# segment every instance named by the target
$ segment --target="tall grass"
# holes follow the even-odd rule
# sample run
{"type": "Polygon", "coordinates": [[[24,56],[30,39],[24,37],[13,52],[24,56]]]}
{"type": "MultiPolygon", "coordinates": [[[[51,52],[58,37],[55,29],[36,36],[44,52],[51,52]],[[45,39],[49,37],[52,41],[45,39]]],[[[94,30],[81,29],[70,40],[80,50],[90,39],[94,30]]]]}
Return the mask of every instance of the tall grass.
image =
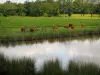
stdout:
{"type": "Polygon", "coordinates": [[[0,75],[7,75],[8,74],[7,71],[7,67],[8,63],[3,54],[0,54],[0,75]]]}
{"type": "Polygon", "coordinates": [[[45,63],[44,64],[40,71],[39,72],[40,75],[62,75],[63,73],[63,71],[59,60],[53,61],[54,60],[50,61],[49,61],[45,63]]]}
{"type": "Polygon", "coordinates": [[[99,75],[100,73],[100,66],[99,68],[96,64],[92,63],[77,63],[73,61],[70,61],[68,67],[68,75],[99,75]]]}
{"type": "Polygon", "coordinates": [[[35,75],[35,69],[36,71],[35,66],[34,64],[36,63],[32,60],[27,58],[20,59],[16,60],[18,59],[14,60],[15,59],[11,60],[7,59],[9,58],[5,58],[3,54],[0,54],[0,75],[35,75]]]}
{"type": "Polygon", "coordinates": [[[0,75],[100,75],[100,66],[99,68],[96,64],[92,63],[81,63],[73,61],[69,61],[69,63],[66,67],[66,69],[62,69],[61,62],[58,60],[52,60],[44,63],[43,67],[41,67],[39,71],[36,71],[35,64],[35,62],[33,60],[25,58],[22,59],[10,60],[2,54],[0,54],[0,75]]]}

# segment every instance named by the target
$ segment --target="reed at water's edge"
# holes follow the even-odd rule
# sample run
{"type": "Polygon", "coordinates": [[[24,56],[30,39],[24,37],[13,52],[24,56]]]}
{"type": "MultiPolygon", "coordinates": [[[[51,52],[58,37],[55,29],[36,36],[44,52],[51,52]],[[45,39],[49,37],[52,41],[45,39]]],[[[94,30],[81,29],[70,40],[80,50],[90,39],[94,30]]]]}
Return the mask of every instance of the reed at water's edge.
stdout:
{"type": "Polygon", "coordinates": [[[37,40],[27,40],[23,41],[25,40],[13,41],[9,40],[3,41],[5,40],[0,41],[0,46],[6,46],[4,47],[13,46],[26,44],[28,45],[31,44],[41,43],[41,44],[45,42],[43,41],[46,41],[50,43],[53,43],[57,41],[60,42],[70,42],[77,39],[77,40],[82,41],[89,40],[90,41],[94,41],[100,38],[100,35],[93,34],[93,35],[80,36],[74,37],[70,37],[56,38],[47,39],[37,40]]]}
{"type": "Polygon", "coordinates": [[[31,59],[27,58],[19,59],[14,60],[16,59],[10,60],[2,54],[0,54],[0,75],[100,75],[100,66],[99,68],[96,64],[92,63],[80,63],[73,61],[69,61],[69,63],[64,70],[63,68],[62,70],[61,62],[58,60],[52,60],[44,63],[43,67],[40,67],[42,68],[38,71],[36,71],[35,65],[35,61],[31,59]]]}
{"type": "Polygon", "coordinates": [[[57,31],[49,30],[45,31],[41,31],[27,32],[20,32],[20,34],[16,35],[17,34],[12,35],[14,34],[10,35],[0,36],[0,42],[12,42],[25,41],[40,40],[52,39],[56,38],[54,39],[59,38],[65,38],[76,37],[85,36],[100,35],[100,28],[96,29],[98,28],[94,29],[90,29],[92,28],[88,29],[76,30],[68,30],[60,28],[61,29],[55,30],[57,31]]]}

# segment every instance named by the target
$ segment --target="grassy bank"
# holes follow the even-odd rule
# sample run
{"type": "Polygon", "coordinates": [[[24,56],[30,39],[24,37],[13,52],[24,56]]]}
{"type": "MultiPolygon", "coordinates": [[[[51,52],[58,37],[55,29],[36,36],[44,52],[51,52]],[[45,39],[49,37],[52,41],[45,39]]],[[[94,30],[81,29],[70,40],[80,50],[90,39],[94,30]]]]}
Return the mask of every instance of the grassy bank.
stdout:
{"type": "Polygon", "coordinates": [[[40,71],[36,71],[35,64],[35,62],[33,60],[24,58],[25,59],[14,60],[10,60],[6,57],[5,59],[4,55],[0,54],[0,75],[100,75],[100,66],[99,68],[96,64],[90,63],[77,63],[73,61],[70,61],[68,65],[65,69],[62,69],[61,64],[61,62],[57,60],[55,61],[49,61],[44,63],[43,67],[41,67],[40,71]]]}
{"type": "Polygon", "coordinates": [[[73,17],[16,17],[18,16],[10,17],[0,17],[0,41],[9,41],[7,40],[13,41],[28,40],[50,39],[55,38],[71,37],[83,36],[96,34],[96,35],[100,34],[100,18],[96,16],[92,17],[92,18],[89,16],[88,15],[84,16],[76,15],[71,16],[73,17]],[[31,28],[29,27],[35,26],[37,29],[37,31],[31,32],[28,30],[24,32],[21,32],[20,29],[23,25],[24,26],[27,28],[31,28]],[[74,24],[74,30],[70,30],[63,27],[64,26],[69,24],[74,24]],[[58,25],[60,26],[58,30],[53,30],[52,27],[54,25],[58,25]],[[85,24],[85,28],[83,29],[81,28],[81,24],[83,23],[85,24]],[[46,28],[46,30],[41,30],[41,28],[46,28]]]}

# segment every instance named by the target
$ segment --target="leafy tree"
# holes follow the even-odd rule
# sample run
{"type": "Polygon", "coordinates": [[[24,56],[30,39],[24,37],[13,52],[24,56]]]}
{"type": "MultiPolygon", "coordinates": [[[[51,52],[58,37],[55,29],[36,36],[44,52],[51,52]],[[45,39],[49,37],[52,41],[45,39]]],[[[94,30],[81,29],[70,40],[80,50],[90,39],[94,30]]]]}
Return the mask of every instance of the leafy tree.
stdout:
{"type": "Polygon", "coordinates": [[[33,4],[30,8],[30,16],[42,16],[42,12],[41,12],[39,4],[33,4]]]}
{"type": "Polygon", "coordinates": [[[72,9],[68,8],[68,15],[70,18],[71,14],[71,10],[72,9]]]}
{"type": "Polygon", "coordinates": [[[81,5],[80,0],[74,0],[73,3],[73,13],[78,13],[79,14],[80,13],[81,5]]]}
{"type": "Polygon", "coordinates": [[[11,3],[4,3],[2,6],[2,11],[4,16],[14,15],[18,14],[16,12],[17,8],[15,4],[11,3]]]}
{"type": "Polygon", "coordinates": [[[2,8],[2,4],[0,4],[0,16],[4,15],[3,14],[2,8]]]}
{"type": "Polygon", "coordinates": [[[31,12],[31,6],[33,3],[34,2],[25,1],[24,6],[26,10],[26,16],[30,16],[31,12]]]}
{"type": "Polygon", "coordinates": [[[90,13],[92,18],[93,15],[91,14],[99,14],[100,16],[100,0],[37,0],[34,2],[25,1],[25,3],[23,4],[12,3],[11,1],[7,1],[3,4],[0,4],[0,15],[4,14],[2,15],[7,16],[14,16],[12,15],[16,16],[14,15],[22,16],[26,15],[27,16],[50,16],[48,17],[53,16],[58,16],[60,14],[65,14],[65,17],[67,13],[69,17],[70,16],[71,16],[72,13],[77,14],[81,14],[83,17],[86,13],[90,13]]]}
{"type": "Polygon", "coordinates": [[[66,4],[68,16],[70,17],[72,13],[71,9],[73,8],[73,3],[72,5],[73,1],[74,0],[66,0],[66,2],[67,6],[66,4]]]}
{"type": "Polygon", "coordinates": [[[20,16],[25,16],[26,14],[26,10],[23,4],[18,4],[17,7],[17,14],[20,16]]]}
{"type": "Polygon", "coordinates": [[[94,5],[96,0],[90,0],[89,6],[90,8],[91,18],[93,15],[93,10],[94,12],[93,8],[94,10],[94,5]]]}
{"type": "Polygon", "coordinates": [[[45,0],[43,1],[53,3],[55,1],[53,0],[45,0]]]}
{"type": "Polygon", "coordinates": [[[100,3],[98,4],[97,5],[96,9],[97,15],[98,13],[100,18],[100,3]]]}

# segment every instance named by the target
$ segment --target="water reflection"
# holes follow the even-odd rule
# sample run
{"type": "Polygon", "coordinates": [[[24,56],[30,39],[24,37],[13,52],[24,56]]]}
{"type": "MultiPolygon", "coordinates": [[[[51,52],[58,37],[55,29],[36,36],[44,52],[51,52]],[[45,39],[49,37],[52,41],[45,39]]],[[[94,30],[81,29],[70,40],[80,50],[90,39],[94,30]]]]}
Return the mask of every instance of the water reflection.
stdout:
{"type": "Polygon", "coordinates": [[[80,40],[75,39],[71,41],[66,41],[68,40],[62,41],[64,42],[57,41],[50,43],[49,41],[45,41],[41,43],[27,44],[23,44],[12,46],[7,47],[3,46],[0,47],[0,52],[4,53],[6,55],[10,57],[8,58],[20,58],[24,56],[27,57],[29,57],[36,60],[36,64],[37,68],[42,65],[44,61],[58,58],[59,59],[62,61],[64,67],[65,64],[63,63],[67,63],[70,59],[78,60],[87,61],[92,61],[96,62],[99,61],[100,55],[100,40],[99,38],[95,40],[94,39],[90,39],[80,40]]]}
{"type": "MultiPolygon", "coordinates": [[[[99,39],[100,36],[98,35],[95,36],[93,35],[89,36],[85,36],[75,37],[61,38],[48,39],[47,41],[50,43],[53,43],[57,41],[60,42],[65,42],[67,39],[67,43],[68,42],[72,41],[76,39],[79,41],[83,41],[88,40],[92,42],[99,39]]],[[[45,39],[43,40],[36,40],[24,41],[18,40],[20,41],[13,41],[7,40],[9,41],[5,40],[6,41],[2,40],[4,41],[0,40],[0,46],[5,46],[6,47],[20,45],[27,44],[31,44],[44,43],[45,39]]]]}

